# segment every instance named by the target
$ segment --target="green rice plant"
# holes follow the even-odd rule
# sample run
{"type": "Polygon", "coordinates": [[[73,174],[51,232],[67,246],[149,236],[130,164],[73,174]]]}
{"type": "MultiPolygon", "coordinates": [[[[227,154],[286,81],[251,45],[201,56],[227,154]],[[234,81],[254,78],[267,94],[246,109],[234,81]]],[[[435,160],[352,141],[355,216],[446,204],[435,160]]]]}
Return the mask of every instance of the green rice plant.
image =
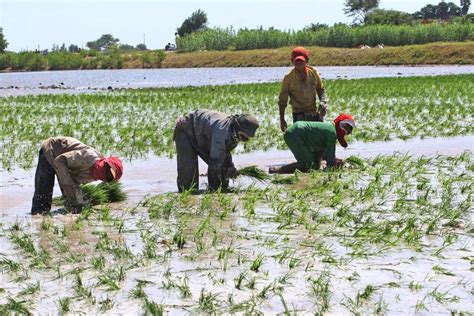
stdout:
{"type": "Polygon", "coordinates": [[[206,292],[204,288],[201,289],[198,305],[200,310],[204,312],[211,313],[215,313],[219,304],[217,298],[219,296],[219,292],[215,294],[211,292],[206,292]]]}
{"type": "Polygon", "coordinates": [[[62,297],[64,298],[60,298],[58,304],[59,302],[59,311],[61,314],[65,314],[71,311],[71,298],[69,297],[62,297]]]}
{"type": "MultiPolygon", "coordinates": [[[[17,167],[30,168],[35,160],[40,142],[51,135],[68,135],[76,137],[100,150],[106,149],[128,159],[143,158],[150,154],[173,157],[175,151],[173,141],[174,118],[205,103],[211,109],[232,113],[259,113],[258,118],[262,123],[258,137],[238,151],[245,152],[275,148],[288,149],[277,126],[272,119],[278,116],[278,107],[269,104],[276,104],[280,83],[233,85],[209,87],[164,88],[120,91],[115,93],[97,94],[24,96],[0,99],[0,110],[3,114],[0,133],[2,149],[8,159],[1,159],[0,168],[7,170],[17,167]],[[15,129],[19,120],[23,129],[15,129]],[[161,132],[158,139],[155,132],[158,128],[161,132]],[[77,107],[77,103],[88,106],[77,107]],[[149,113],[160,113],[159,117],[149,113]]],[[[474,134],[474,127],[457,118],[468,114],[474,89],[471,74],[447,76],[363,79],[359,80],[325,80],[328,91],[338,91],[331,99],[333,105],[327,119],[342,111],[353,114],[364,128],[355,130],[351,140],[364,141],[386,140],[403,137],[408,130],[408,137],[442,137],[474,134]],[[390,112],[390,118],[381,114],[390,112]],[[382,125],[387,127],[382,130],[378,127],[382,125]]]]}
{"type": "Polygon", "coordinates": [[[246,280],[247,271],[243,271],[235,278],[234,279],[234,285],[236,289],[241,290],[242,290],[243,281],[246,280]]]}
{"type": "Polygon", "coordinates": [[[38,280],[37,282],[33,284],[29,284],[21,290],[18,294],[18,296],[23,297],[27,295],[33,295],[38,293],[40,289],[40,284],[38,280]]]}
{"type": "Polygon", "coordinates": [[[265,257],[264,253],[259,253],[256,258],[252,261],[250,268],[250,270],[254,271],[255,272],[259,272],[259,270],[261,267],[263,263],[263,261],[265,257]]]}
{"type": "Polygon", "coordinates": [[[30,302],[26,301],[28,300],[17,300],[11,297],[7,297],[7,302],[4,304],[0,305],[0,314],[5,315],[13,314],[24,315],[33,315],[29,310],[29,308],[25,305],[30,302]]]}
{"type": "Polygon", "coordinates": [[[349,164],[349,165],[357,168],[364,169],[366,164],[365,165],[365,161],[360,158],[356,156],[352,155],[344,159],[344,163],[349,164]]]}
{"type": "Polygon", "coordinates": [[[160,316],[164,315],[164,310],[163,306],[158,304],[151,300],[150,300],[148,296],[146,296],[144,300],[145,315],[160,316]]]}
{"type": "Polygon", "coordinates": [[[249,166],[239,169],[236,173],[240,176],[244,176],[252,178],[257,180],[261,182],[264,182],[270,178],[270,177],[266,172],[259,168],[255,165],[251,165],[253,166],[249,166]]]}
{"type": "Polygon", "coordinates": [[[177,245],[178,249],[183,249],[185,244],[186,244],[186,240],[184,235],[182,231],[177,231],[173,237],[173,242],[177,245]]]}
{"type": "Polygon", "coordinates": [[[330,302],[332,294],[331,289],[330,273],[328,271],[324,271],[316,278],[308,278],[310,289],[310,295],[315,297],[318,308],[318,313],[320,314],[329,311],[330,307],[330,302]]]}

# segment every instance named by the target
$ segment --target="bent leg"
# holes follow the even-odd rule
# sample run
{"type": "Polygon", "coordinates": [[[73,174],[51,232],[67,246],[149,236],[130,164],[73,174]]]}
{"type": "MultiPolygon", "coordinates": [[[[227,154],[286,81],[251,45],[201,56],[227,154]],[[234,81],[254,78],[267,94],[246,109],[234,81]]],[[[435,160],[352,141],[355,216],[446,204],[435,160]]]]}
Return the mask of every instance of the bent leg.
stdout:
{"type": "Polygon", "coordinates": [[[314,155],[309,149],[304,142],[297,133],[293,132],[286,132],[284,136],[284,140],[300,165],[300,171],[308,171],[312,167],[314,160],[314,155]]]}
{"type": "Polygon", "coordinates": [[[184,131],[180,130],[175,130],[175,141],[177,156],[177,173],[178,171],[177,181],[178,191],[181,192],[192,189],[197,191],[199,188],[199,177],[198,160],[198,156],[193,147],[188,137],[184,131]]]}
{"type": "Polygon", "coordinates": [[[41,149],[39,153],[37,169],[35,175],[35,190],[34,195],[32,201],[32,206],[31,211],[32,215],[48,213],[51,209],[52,199],[54,184],[54,179],[55,173],[54,169],[51,165],[47,160],[42,149],[41,149]]]}

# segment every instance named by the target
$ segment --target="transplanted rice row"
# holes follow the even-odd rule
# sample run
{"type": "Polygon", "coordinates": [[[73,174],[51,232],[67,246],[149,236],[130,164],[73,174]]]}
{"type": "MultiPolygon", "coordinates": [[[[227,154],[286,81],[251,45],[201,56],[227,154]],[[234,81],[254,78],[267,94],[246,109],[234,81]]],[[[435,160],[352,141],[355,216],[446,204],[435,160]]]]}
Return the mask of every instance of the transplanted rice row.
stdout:
{"type": "MultiPolygon", "coordinates": [[[[0,168],[8,170],[17,167],[30,168],[37,155],[41,141],[53,135],[73,136],[102,151],[113,153],[130,160],[145,157],[149,154],[164,156],[174,156],[172,136],[176,118],[193,110],[204,107],[229,113],[247,112],[256,116],[261,124],[256,137],[239,150],[247,151],[286,148],[277,122],[278,114],[277,100],[281,83],[260,84],[132,90],[124,90],[107,93],[68,95],[46,95],[0,98],[2,117],[0,132],[0,142],[3,154],[0,168]]],[[[465,123],[473,121],[474,75],[365,79],[361,80],[326,80],[329,108],[328,119],[332,119],[342,112],[353,114],[359,127],[354,132],[352,139],[366,141],[464,135],[473,135],[474,125],[465,123]]]]}
{"type": "Polygon", "coordinates": [[[352,158],[352,163],[339,170],[292,176],[292,184],[275,184],[273,175],[265,185],[240,186],[235,194],[213,193],[198,195],[170,193],[151,197],[131,209],[119,210],[101,206],[87,209],[81,215],[62,215],[1,226],[0,240],[5,246],[0,258],[2,285],[0,292],[0,313],[32,313],[54,307],[61,313],[88,311],[92,313],[108,312],[161,314],[168,312],[219,313],[299,313],[310,310],[318,313],[367,314],[431,312],[440,313],[460,313],[472,311],[472,258],[473,228],[472,223],[473,169],[472,153],[467,152],[458,156],[414,157],[407,155],[379,156],[369,160],[352,158]]]}

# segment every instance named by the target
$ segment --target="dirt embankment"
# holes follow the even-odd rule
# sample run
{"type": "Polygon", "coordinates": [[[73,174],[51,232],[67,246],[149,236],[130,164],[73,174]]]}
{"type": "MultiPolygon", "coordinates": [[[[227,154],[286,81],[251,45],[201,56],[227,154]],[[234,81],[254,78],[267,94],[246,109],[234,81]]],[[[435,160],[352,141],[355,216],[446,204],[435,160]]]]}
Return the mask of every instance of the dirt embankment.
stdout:
{"type": "MultiPolygon", "coordinates": [[[[312,64],[323,66],[382,65],[423,65],[446,64],[474,64],[474,41],[456,43],[434,43],[422,45],[417,45],[377,48],[341,48],[307,47],[310,51],[312,64]]],[[[205,51],[185,53],[168,52],[166,58],[162,63],[162,68],[207,67],[256,67],[287,66],[291,65],[289,57],[292,46],[275,49],[265,49],[242,51],[205,51]]],[[[136,68],[137,64],[131,61],[125,67],[136,68]]]]}

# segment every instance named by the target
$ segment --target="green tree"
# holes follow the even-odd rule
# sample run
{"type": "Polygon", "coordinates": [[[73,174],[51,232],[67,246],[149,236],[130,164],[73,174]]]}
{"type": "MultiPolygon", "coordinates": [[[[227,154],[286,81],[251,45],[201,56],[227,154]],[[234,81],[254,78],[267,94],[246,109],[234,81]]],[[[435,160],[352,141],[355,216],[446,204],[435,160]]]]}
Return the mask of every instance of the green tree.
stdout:
{"type": "Polygon", "coordinates": [[[460,0],[461,12],[462,16],[464,16],[468,13],[471,2],[471,0],[460,0]]]}
{"type": "Polygon", "coordinates": [[[305,27],[304,26],[304,30],[313,31],[318,31],[322,29],[327,29],[329,26],[327,24],[317,23],[311,23],[311,24],[305,27]]]}
{"type": "Polygon", "coordinates": [[[371,11],[377,8],[379,4],[380,0],[346,0],[344,4],[344,12],[347,16],[354,17],[353,24],[362,24],[365,20],[365,16],[371,11]]]}
{"type": "Polygon", "coordinates": [[[410,24],[412,22],[413,18],[411,14],[405,12],[394,10],[375,9],[367,14],[365,18],[364,24],[369,25],[377,24],[394,25],[410,24]]]}
{"type": "Polygon", "coordinates": [[[3,53],[7,47],[8,45],[8,43],[5,38],[3,33],[3,29],[4,28],[0,27],[0,53],[3,53]]]}
{"type": "Polygon", "coordinates": [[[148,50],[146,45],[144,44],[137,44],[135,49],[140,51],[144,51],[148,50]]]}
{"type": "Polygon", "coordinates": [[[109,49],[110,48],[116,46],[119,42],[120,41],[118,38],[114,38],[111,34],[103,34],[100,38],[95,41],[93,41],[89,42],[85,45],[92,50],[100,51],[109,49]]]}
{"type": "Polygon", "coordinates": [[[414,18],[419,19],[433,19],[448,20],[454,17],[462,15],[461,8],[452,2],[447,3],[443,1],[437,5],[433,5],[429,4],[422,8],[418,11],[413,14],[414,18]]]}
{"type": "Polygon", "coordinates": [[[186,19],[178,29],[177,27],[177,32],[181,37],[185,35],[199,30],[203,30],[207,29],[207,14],[203,11],[199,9],[194,12],[193,12],[191,16],[186,19]]]}

